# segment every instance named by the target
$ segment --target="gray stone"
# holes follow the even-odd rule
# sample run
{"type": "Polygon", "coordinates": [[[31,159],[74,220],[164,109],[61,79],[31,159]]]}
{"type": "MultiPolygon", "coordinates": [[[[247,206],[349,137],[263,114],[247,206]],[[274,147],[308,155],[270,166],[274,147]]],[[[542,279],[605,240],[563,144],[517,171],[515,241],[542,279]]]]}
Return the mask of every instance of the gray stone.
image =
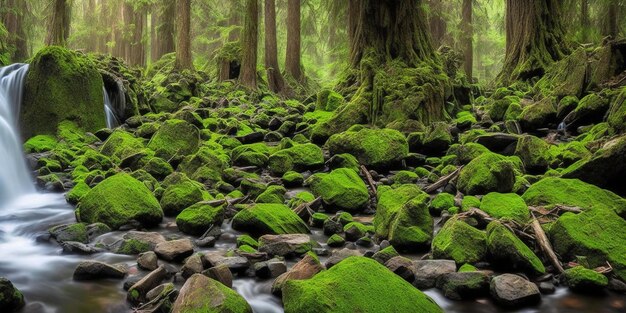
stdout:
{"type": "Polygon", "coordinates": [[[310,237],[305,234],[287,234],[283,235],[264,235],[259,238],[259,251],[264,252],[271,256],[282,256],[301,255],[311,250],[312,246],[310,237]]]}
{"type": "Polygon", "coordinates": [[[171,261],[178,262],[182,261],[194,252],[192,241],[186,238],[184,239],[175,240],[158,243],[155,248],[156,254],[162,259],[167,261],[171,261]]]}
{"type": "Polygon", "coordinates": [[[158,259],[156,253],[152,251],[148,251],[140,254],[137,260],[137,265],[138,263],[139,268],[150,271],[154,270],[159,267],[158,266],[158,259]]]}
{"type": "Polygon", "coordinates": [[[456,272],[456,263],[451,260],[420,260],[414,261],[415,271],[415,280],[412,284],[419,289],[426,289],[434,287],[438,278],[445,274],[456,272]]]}
{"type": "Polygon", "coordinates": [[[145,276],[131,287],[128,292],[127,296],[127,300],[133,304],[137,304],[146,301],[146,296],[148,292],[159,285],[167,276],[167,272],[164,266],[160,266],[156,269],[145,276]]]}
{"type": "Polygon", "coordinates": [[[110,265],[102,262],[96,261],[81,261],[78,265],[74,272],[73,277],[74,280],[94,280],[111,278],[120,279],[125,277],[127,273],[127,269],[123,266],[119,265],[110,265]]]}
{"type": "Polygon", "coordinates": [[[181,272],[182,276],[186,279],[190,277],[194,274],[200,273],[204,270],[201,255],[199,254],[194,254],[189,257],[186,260],[182,268],[181,267],[181,272]]]}
{"type": "Polygon", "coordinates": [[[512,274],[503,274],[493,278],[491,281],[490,288],[491,295],[498,304],[509,307],[517,307],[536,304],[541,300],[540,292],[537,286],[533,283],[520,276],[512,274]]]}
{"type": "Polygon", "coordinates": [[[275,278],[282,274],[287,271],[286,261],[277,259],[272,259],[267,261],[255,263],[253,267],[255,272],[255,275],[260,278],[275,278]]]}
{"type": "Polygon", "coordinates": [[[220,282],[226,286],[232,289],[233,277],[231,270],[225,265],[217,265],[219,266],[212,267],[204,271],[203,270],[203,275],[207,276],[220,282]]]}
{"type": "Polygon", "coordinates": [[[455,300],[469,299],[473,299],[487,295],[489,292],[489,276],[483,272],[477,271],[473,271],[469,272],[454,272],[445,274],[438,278],[436,284],[439,289],[441,289],[445,297],[455,300]]]}

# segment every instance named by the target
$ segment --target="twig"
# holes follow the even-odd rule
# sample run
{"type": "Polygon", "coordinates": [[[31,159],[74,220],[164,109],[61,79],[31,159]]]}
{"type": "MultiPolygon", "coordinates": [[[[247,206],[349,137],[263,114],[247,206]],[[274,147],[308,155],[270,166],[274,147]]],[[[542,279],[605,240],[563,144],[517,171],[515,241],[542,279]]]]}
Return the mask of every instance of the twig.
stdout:
{"type": "Polygon", "coordinates": [[[311,214],[315,211],[311,208],[319,207],[317,206],[321,205],[322,199],[321,197],[317,197],[317,198],[310,202],[306,202],[299,205],[295,208],[293,209],[294,213],[298,214],[299,215],[299,217],[302,212],[302,211],[306,210],[307,214],[313,215],[311,214]]]}
{"type": "Polygon", "coordinates": [[[546,235],[534,214],[531,212],[532,219],[531,226],[534,233],[535,233],[536,241],[542,251],[559,273],[563,273],[564,270],[553,249],[552,248],[550,243],[546,235]]]}
{"type": "Polygon", "coordinates": [[[429,194],[444,186],[450,181],[454,179],[459,175],[461,170],[464,166],[461,166],[458,168],[453,172],[443,177],[442,177],[436,182],[425,188],[424,191],[429,194]]]}
{"type": "Polygon", "coordinates": [[[376,185],[371,175],[367,169],[364,165],[360,165],[360,168],[361,172],[365,177],[368,184],[370,188],[370,195],[372,196],[376,196],[376,185]]]}

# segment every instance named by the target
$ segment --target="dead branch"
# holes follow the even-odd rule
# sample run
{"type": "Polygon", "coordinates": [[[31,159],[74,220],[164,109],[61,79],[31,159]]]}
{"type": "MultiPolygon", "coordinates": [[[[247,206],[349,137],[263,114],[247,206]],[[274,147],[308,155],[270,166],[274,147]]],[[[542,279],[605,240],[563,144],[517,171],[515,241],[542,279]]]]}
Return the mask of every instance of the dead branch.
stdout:
{"type": "Polygon", "coordinates": [[[453,172],[443,177],[442,177],[436,182],[432,184],[424,189],[425,192],[430,194],[430,193],[434,192],[440,188],[445,186],[448,182],[453,180],[454,179],[459,175],[461,170],[464,166],[461,166],[458,168],[453,172]]]}
{"type": "Polygon", "coordinates": [[[367,169],[364,165],[360,165],[360,168],[361,172],[365,177],[368,184],[370,188],[370,195],[372,196],[376,196],[376,185],[371,175],[367,169]]]}
{"type": "Polygon", "coordinates": [[[542,251],[559,273],[563,273],[564,270],[558,258],[553,250],[549,241],[545,233],[534,214],[531,212],[532,219],[531,226],[534,233],[535,233],[536,241],[542,251]]]}

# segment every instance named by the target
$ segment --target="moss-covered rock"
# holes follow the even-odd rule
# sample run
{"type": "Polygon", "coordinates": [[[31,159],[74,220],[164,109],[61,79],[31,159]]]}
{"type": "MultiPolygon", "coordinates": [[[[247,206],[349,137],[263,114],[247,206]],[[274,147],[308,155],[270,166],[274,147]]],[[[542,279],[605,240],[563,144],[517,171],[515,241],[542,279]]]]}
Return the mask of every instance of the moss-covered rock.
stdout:
{"type": "Polygon", "coordinates": [[[216,182],[221,180],[223,171],[227,168],[229,160],[228,156],[215,149],[208,147],[201,147],[197,153],[185,157],[178,167],[177,170],[185,174],[191,179],[204,182],[209,181],[216,182]]]}
{"type": "Polygon", "coordinates": [[[626,87],[622,87],[618,96],[616,96],[610,106],[607,120],[608,124],[615,133],[626,133],[626,87]]]}
{"type": "Polygon", "coordinates": [[[523,225],[529,221],[530,217],[530,212],[523,198],[516,194],[508,193],[510,194],[504,194],[493,192],[483,196],[480,209],[497,219],[512,220],[517,222],[523,225]]]}
{"type": "Polygon", "coordinates": [[[450,146],[447,152],[447,155],[456,155],[457,159],[460,164],[466,164],[484,153],[489,152],[489,149],[488,149],[482,145],[477,143],[470,142],[463,144],[457,144],[450,146]]]}
{"type": "Polygon", "coordinates": [[[376,235],[382,238],[387,238],[393,246],[400,250],[408,250],[412,251],[421,250],[428,247],[432,238],[433,228],[433,220],[429,213],[428,206],[429,196],[425,193],[416,185],[401,185],[394,188],[390,187],[383,187],[379,188],[377,196],[378,200],[377,210],[373,222],[376,235]]]}
{"type": "Polygon", "coordinates": [[[338,93],[332,90],[324,89],[317,94],[316,109],[326,111],[333,111],[335,110],[345,103],[345,99],[338,93]]]}
{"type": "Polygon", "coordinates": [[[499,222],[493,221],[487,226],[487,245],[489,254],[494,262],[493,264],[506,268],[517,270],[521,270],[533,275],[541,275],[545,273],[545,268],[540,260],[531,249],[527,246],[512,232],[499,222]]]}
{"type": "Polygon", "coordinates": [[[172,312],[185,313],[226,313],[252,313],[251,307],[242,296],[230,288],[213,279],[201,274],[194,274],[184,284],[172,308],[172,312]]]}
{"type": "Polygon", "coordinates": [[[326,144],[331,154],[337,154],[348,153],[357,158],[361,164],[375,168],[384,168],[392,166],[399,163],[407,156],[409,151],[407,140],[400,132],[390,129],[373,129],[362,127],[354,127],[347,131],[331,136],[326,144]]]}
{"type": "Polygon", "coordinates": [[[615,275],[626,282],[626,231],[626,221],[618,216],[610,210],[596,208],[585,211],[579,214],[565,213],[550,227],[549,234],[552,245],[555,251],[564,261],[573,260],[578,256],[585,256],[590,267],[605,266],[607,261],[613,267],[615,275]]]}
{"type": "Polygon", "coordinates": [[[115,229],[135,221],[139,222],[145,227],[152,227],[158,225],[161,221],[163,217],[163,212],[157,200],[147,187],[142,183],[125,173],[120,173],[106,179],[93,188],[84,196],[80,200],[76,213],[77,219],[82,222],[91,223],[101,222],[115,229]]]}
{"type": "Polygon", "coordinates": [[[270,186],[255,199],[255,203],[271,203],[282,204],[286,201],[284,197],[287,190],[282,186],[274,185],[270,186]]]}
{"type": "Polygon", "coordinates": [[[520,126],[521,125],[523,130],[534,130],[538,128],[554,126],[552,125],[557,123],[556,116],[557,113],[556,108],[556,99],[552,97],[545,97],[545,98],[523,108],[523,109],[519,117],[520,126]]]}
{"type": "Polygon", "coordinates": [[[279,204],[257,204],[244,209],[235,215],[232,220],[232,225],[233,229],[251,234],[255,236],[260,236],[266,234],[286,234],[309,233],[308,227],[300,217],[285,205],[279,204]]]}
{"type": "Polygon", "coordinates": [[[283,301],[286,313],[301,312],[314,312],[318,313],[331,312],[335,313],[362,312],[422,312],[426,313],[443,311],[433,300],[376,261],[362,257],[349,257],[326,271],[322,272],[307,280],[292,280],[287,282],[283,288],[283,301]]]}
{"type": "Polygon", "coordinates": [[[182,212],[184,209],[204,200],[210,200],[210,195],[207,194],[199,184],[190,180],[185,176],[183,180],[174,184],[169,185],[164,191],[160,201],[160,204],[166,216],[174,216],[182,212]]]}
{"type": "Polygon", "coordinates": [[[284,173],[281,179],[286,188],[295,187],[297,187],[302,185],[304,181],[304,176],[298,172],[292,171],[291,171],[284,173]]]}
{"type": "Polygon", "coordinates": [[[22,308],[25,304],[24,297],[20,291],[16,288],[13,285],[9,280],[3,277],[0,277],[0,307],[4,311],[9,313],[16,312],[22,308]]]}
{"type": "Polygon", "coordinates": [[[21,134],[26,138],[41,134],[52,135],[56,134],[59,123],[65,120],[71,120],[84,130],[92,132],[105,127],[104,98],[102,77],[92,61],[84,55],[58,46],[50,46],[42,49],[36,54],[32,61],[26,78],[20,116],[21,134]]]}
{"type": "Polygon", "coordinates": [[[219,206],[215,207],[201,202],[199,202],[183,210],[176,218],[176,222],[178,229],[184,233],[196,236],[199,236],[206,232],[210,227],[220,227],[224,219],[224,206],[219,206]]]}
{"type": "Polygon", "coordinates": [[[59,242],[71,241],[84,243],[88,243],[89,238],[86,225],[83,223],[75,223],[73,224],[59,225],[49,229],[49,232],[53,238],[54,238],[59,242]]]}
{"type": "Polygon", "coordinates": [[[276,152],[271,155],[268,160],[269,169],[275,174],[281,175],[291,170],[302,171],[319,168],[324,164],[324,158],[322,150],[317,145],[308,143],[310,144],[296,144],[288,148],[276,152]]]}
{"type": "Polygon", "coordinates": [[[552,163],[554,161],[555,155],[551,149],[549,144],[540,138],[530,135],[526,135],[519,138],[515,151],[515,153],[522,161],[526,170],[530,172],[544,172],[552,163]]]}
{"type": "Polygon", "coordinates": [[[455,216],[448,220],[434,238],[432,242],[432,253],[434,258],[452,259],[458,264],[471,263],[475,263],[483,260],[487,254],[486,236],[485,232],[477,229],[469,225],[455,216]]]}
{"type": "Polygon", "coordinates": [[[578,266],[565,270],[563,274],[563,280],[567,286],[573,290],[580,292],[593,293],[598,293],[602,291],[608,284],[608,278],[604,275],[582,266],[578,266]]]}
{"type": "Polygon", "coordinates": [[[470,195],[485,194],[489,192],[511,192],[515,183],[515,164],[507,158],[501,155],[493,153],[484,153],[469,163],[461,170],[458,182],[458,188],[463,192],[470,195]]]}
{"type": "Polygon", "coordinates": [[[369,194],[366,185],[354,170],[342,168],[328,173],[321,173],[311,176],[307,181],[312,191],[316,196],[321,197],[326,204],[337,209],[342,209],[351,212],[356,212],[363,208],[369,200],[369,194]]]}
{"type": "Polygon", "coordinates": [[[455,206],[455,199],[454,195],[447,193],[443,192],[436,195],[431,201],[429,205],[429,208],[432,213],[439,215],[443,211],[455,206]]]}
{"type": "Polygon", "coordinates": [[[149,148],[155,151],[157,156],[161,157],[168,160],[176,156],[184,156],[192,154],[198,150],[200,143],[199,130],[193,125],[185,121],[172,119],[165,122],[153,136],[148,145],[149,148]]]}
{"type": "Polygon", "coordinates": [[[66,200],[71,204],[77,204],[83,196],[87,194],[91,189],[85,182],[81,181],[80,180],[65,196],[66,200]]]}
{"type": "Polygon", "coordinates": [[[327,241],[327,245],[330,247],[341,247],[345,244],[346,240],[344,238],[337,234],[333,234],[333,235],[329,237],[327,241]]]}
{"type": "Polygon", "coordinates": [[[54,136],[46,135],[38,135],[29,139],[24,143],[23,147],[25,153],[39,153],[49,151],[54,149],[57,145],[57,140],[54,136]]]}
{"type": "Polygon", "coordinates": [[[118,129],[111,134],[100,149],[101,153],[109,157],[115,157],[120,160],[122,160],[143,150],[145,147],[142,139],[134,137],[131,133],[129,133],[121,129],[118,129]]]}

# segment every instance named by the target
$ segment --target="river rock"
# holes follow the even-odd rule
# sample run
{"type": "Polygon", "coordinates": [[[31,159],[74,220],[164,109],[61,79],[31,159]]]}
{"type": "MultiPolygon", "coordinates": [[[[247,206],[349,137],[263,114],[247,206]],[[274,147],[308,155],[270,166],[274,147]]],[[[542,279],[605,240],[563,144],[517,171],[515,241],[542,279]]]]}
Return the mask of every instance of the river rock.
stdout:
{"type": "Polygon", "coordinates": [[[414,282],[416,277],[416,273],[413,261],[405,257],[399,256],[395,256],[387,261],[385,264],[386,267],[397,275],[409,282],[414,282]]]}
{"type": "Polygon", "coordinates": [[[313,257],[309,254],[307,254],[290,269],[285,273],[281,274],[274,282],[272,285],[272,293],[276,295],[280,295],[283,287],[286,282],[292,280],[299,280],[308,279],[312,277],[325,269],[323,265],[319,262],[319,260],[313,257]]]}
{"type": "Polygon", "coordinates": [[[0,307],[8,313],[15,312],[22,308],[25,304],[24,298],[21,292],[15,288],[11,282],[7,279],[3,277],[0,277],[0,307]]]}
{"type": "Polygon", "coordinates": [[[69,241],[65,241],[60,243],[63,253],[72,254],[77,254],[88,255],[97,253],[105,251],[103,249],[94,247],[78,242],[69,241]]]}
{"type": "Polygon", "coordinates": [[[181,269],[181,273],[184,278],[188,278],[192,276],[194,274],[200,273],[204,270],[203,265],[201,254],[193,254],[185,260],[185,262],[182,268],[181,269]]]}
{"type": "Polygon", "coordinates": [[[311,250],[312,244],[309,235],[303,234],[288,234],[284,235],[264,235],[259,238],[259,251],[264,252],[272,256],[278,256],[301,255],[311,250]]]}
{"type": "Polygon", "coordinates": [[[445,297],[455,300],[468,299],[473,299],[487,295],[489,292],[489,276],[483,272],[477,271],[471,271],[469,272],[453,272],[442,275],[436,282],[437,288],[441,289],[445,297]]]}
{"type": "Polygon", "coordinates": [[[369,200],[369,194],[365,184],[356,171],[346,168],[334,169],[329,173],[318,173],[308,178],[305,183],[309,185],[314,195],[321,198],[326,205],[334,207],[336,209],[344,210],[350,212],[357,212],[363,209],[369,200]]]}
{"type": "Polygon", "coordinates": [[[130,231],[123,235],[121,241],[115,250],[115,252],[119,254],[123,254],[132,255],[153,250],[157,244],[167,241],[164,236],[156,232],[150,232],[130,231]]]}
{"type": "Polygon", "coordinates": [[[203,262],[206,267],[213,267],[223,265],[227,266],[231,271],[242,272],[249,268],[250,264],[247,258],[240,256],[225,257],[222,253],[218,252],[209,252],[203,255],[203,262]]]}
{"type": "Polygon", "coordinates": [[[249,233],[255,236],[259,236],[267,234],[286,234],[309,233],[309,229],[305,222],[295,213],[288,207],[282,204],[257,204],[253,206],[244,209],[235,215],[232,220],[232,227],[236,230],[249,233]]]}
{"type": "Polygon", "coordinates": [[[159,285],[167,276],[167,272],[164,266],[162,265],[155,270],[151,272],[145,276],[131,287],[128,291],[127,298],[128,301],[134,304],[138,304],[146,301],[146,296],[148,292],[159,285]]]}
{"type": "Polygon", "coordinates": [[[256,276],[260,278],[275,278],[286,272],[287,270],[286,262],[283,260],[275,259],[271,259],[271,260],[255,263],[253,267],[256,276]]]}
{"type": "Polygon", "coordinates": [[[207,276],[220,282],[226,286],[232,288],[233,279],[233,275],[231,271],[227,265],[223,264],[222,265],[218,265],[210,268],[204,271],[203,270],[203,274],[207,276]]]}
{"type": "Polygon", "coordinates": [[[433,300],[374,260],[363,257],[350,257],[339,263],[329,270],[321,272],[310,279],[288,281],[283,288],[283,301],[286,313],[297,312],[315,312],[319,313],[332,312],[420,312],[427,313],[443,311],[433,300]]]}
{"type": "Polygon", "coordinates": [[[572,268],[565,270],[563,274],[563,281],[572,290],[583,293],[597,294],[602,292],[608,284],[608,279],[605,275],[598,273],[591,269],[584,268],[583,266],[577,266],[572,268]]]}
{"type": "Polygon", "coordinates": [[[518,307],[537,304],[541,299],[540,293],[538,287],[533,283],[520,276],[512,274],[503,274],[492,278],[490,285],[490,293],[496,302],[501,305],[509,307],[518,307]]]}
{"type": "Polygon", "coordinates": [[[363,127],[353,127],[345,132],[336,134],[331,136],[326,143],[331,155],[349,153],[358,159],[359,163],[372,168],[386,168],[398,164],[408,155],[409,151],[408,143],[404,135],[396,130],[386,128],[384,129],[374,129],[363,127]]]}
{"type": "Polygon", "coordinates": [[[59,242],[71,241],[83,243],[85,244],[89,242],[89,237],[87,233],[87,229],[85,224],[81,223],[75,223],[73,224],[68,224],[56,226],[49,229],[51,236],[59,242]]]}
{"type": "Polygon", "coordinates": [[[74,280],[94,280],[111,278],[120,279],[125,277],[127,273],[127,269],[123,266],[119,265],[110,265],[102,262],[96,261],[84,261],[80,262],[74,272],[73,276],[74,280]]]}
{"type": "Polygon", "coordinates": [[[457,264],[474,263],[483,260],[487,254],[486,235],[484,231],[479,230],[471,226],[456,216],[454,216],[447,221],[434,238],[432,242],[432,253],[434,258],[453,259],[457,264]]]}
{"type": "Polygon", "coordinates": [[[252,313],[252,309],[245,299],[234,291],[217,281],[203,275],[195,274],[187,280],[181,289],[179,295],[174,304],[172,309],[172,313],[181,313],[198,311],[209,312],[252,313]]]}
{"type": "Polygon", "coordinates": [[[362,256],[361,251],[345,248],[342,249],[333,251],[331,256],[328,259],[325,264],[326,268],[330,268],[337,264],[343,260],[351,256],[362,256]]]}
{"type": "Polygon", "coordinates": [[[415,279],[413,283],[418,289],[424,289],[433,288],[440,277],[446,274],[456,272],[456,263],[451,260],[418,260],[414,262],[414,267],[415,279]]]}
{"type": "Polygon", "coordinates": [[[192,254],[194,250],[191,240],[186,238],[184,239],[174,240],[170,241],[162,242],[156,245],[155,249],[155,253],[162,259],[168,261],[172,261],[179,262],[183,260],[192,254]]]}
{"type": "Polygon", "coordinates": [[[147,270],[152,271],[158,268],[158,258],[156,254],[152,251],[148,251],[140,254],[137,260],[137,265],[138,263],[139,268],[147,270]]]}

